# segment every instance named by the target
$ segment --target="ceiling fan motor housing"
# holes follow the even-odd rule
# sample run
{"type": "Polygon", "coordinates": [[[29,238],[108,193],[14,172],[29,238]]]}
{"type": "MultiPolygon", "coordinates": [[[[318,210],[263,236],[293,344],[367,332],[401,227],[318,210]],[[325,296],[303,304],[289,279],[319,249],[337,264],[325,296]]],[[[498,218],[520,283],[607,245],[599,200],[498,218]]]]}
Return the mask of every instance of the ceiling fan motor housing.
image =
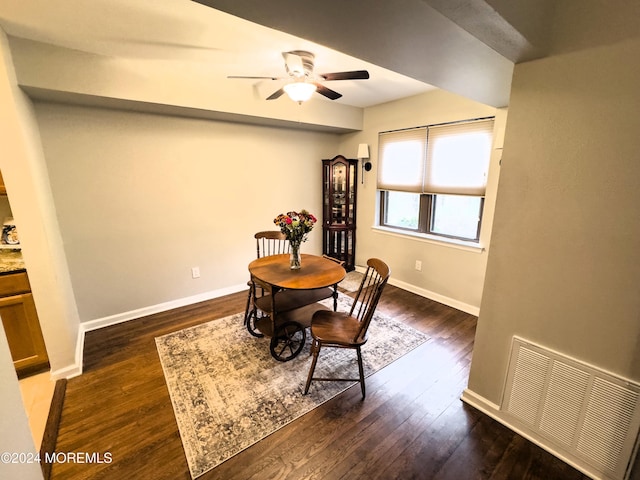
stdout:
{"type": "Polygon", "coordinates": [[[299,50],[286,52],[282,55],[284,56],[286,69],[288,74],[296,78],[313,77],[314,61],[315,56],[311,52],[299,50]]]}

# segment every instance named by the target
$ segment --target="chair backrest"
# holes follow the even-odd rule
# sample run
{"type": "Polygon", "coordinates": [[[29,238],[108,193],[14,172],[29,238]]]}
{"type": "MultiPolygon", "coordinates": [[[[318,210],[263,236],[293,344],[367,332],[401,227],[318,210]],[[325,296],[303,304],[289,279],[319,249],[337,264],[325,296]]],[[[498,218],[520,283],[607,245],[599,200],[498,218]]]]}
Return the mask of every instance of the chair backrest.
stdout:
{"type": "Polygon", "coordinates": [[[254,237],[256,240],[257,258],[273,255],[290,253],[290,249],[289,242],[286,238],[285,234],[280,231],[262,231],[255,234],[254,237]]]}
{"type": "Polygon", "coordinates": [[[345,261],[338,259],[334,257],[329,256],[325,254],[323,254],[322,257],[335,263],[339,264],[340,266],[344,266],[345,262],[345,261]]]}
{"type": "Polygon", "coordinates": [[[350,315],[358,319],[360,323],[360,328],[353,341],[362,340],[366,338],[368,328],[371,321],[381,295],[390,275],[390,269],[386,263],[376,258],[372,258],[367,261],[367,268],[350,310],[350,315]]]}

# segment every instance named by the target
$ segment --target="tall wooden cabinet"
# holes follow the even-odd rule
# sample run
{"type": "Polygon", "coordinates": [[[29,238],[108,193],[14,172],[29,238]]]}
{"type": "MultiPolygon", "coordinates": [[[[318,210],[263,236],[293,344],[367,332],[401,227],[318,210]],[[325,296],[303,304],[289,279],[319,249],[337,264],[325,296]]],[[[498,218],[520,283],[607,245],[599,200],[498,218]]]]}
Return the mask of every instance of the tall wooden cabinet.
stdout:
{"type": "Polygon", "coordinates": [[[358,159],[346,159],[342,154],[331,159],[323,160],[323,254],[327,255],[345,262],[344,267],[348,272],[355,269],[356,225],[357,168],[358,159]]]}

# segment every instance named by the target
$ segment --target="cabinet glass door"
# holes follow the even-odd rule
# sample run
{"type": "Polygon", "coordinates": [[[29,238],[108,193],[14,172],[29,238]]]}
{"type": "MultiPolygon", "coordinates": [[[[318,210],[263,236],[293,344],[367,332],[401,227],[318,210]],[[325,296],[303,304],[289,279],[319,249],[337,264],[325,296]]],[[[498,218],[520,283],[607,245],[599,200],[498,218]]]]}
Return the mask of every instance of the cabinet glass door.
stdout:
{"type": "Polygon", "coordinates": [[[348,203],[348,214],[349,222],[352,222],[355,217],[355,212],[354,210],[355,206],[356,184],[355,186],[356,176],[356,166],[354,162],[349,165],[349,172],[348,177],[349,183],[349,187],[348,191],[349,193],[347,201],[348,203]]]}
{"type": "Polygon", "coordinates": [[[333,224],[344,224],[347,218],[347,204],[346,200],[347,186],[347,165],[338,161],[333,167],[333,198],[332,221],[333,224]]]}

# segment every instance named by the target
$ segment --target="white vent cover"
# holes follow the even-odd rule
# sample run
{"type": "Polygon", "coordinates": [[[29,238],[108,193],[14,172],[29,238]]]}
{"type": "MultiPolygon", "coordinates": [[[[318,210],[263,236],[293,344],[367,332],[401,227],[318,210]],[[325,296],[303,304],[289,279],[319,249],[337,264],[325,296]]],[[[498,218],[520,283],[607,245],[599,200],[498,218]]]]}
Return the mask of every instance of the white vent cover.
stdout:
{"type": "Polygon", "coordinates": [[[625,478],[640,426],[640,386],[564,356],[555,352],[514,337],[502,408],[534,433],[547,439],[562,449],[562,453],[571,457],[579,464],[585,462],[606,478],[619,479],[625,478]]]}

